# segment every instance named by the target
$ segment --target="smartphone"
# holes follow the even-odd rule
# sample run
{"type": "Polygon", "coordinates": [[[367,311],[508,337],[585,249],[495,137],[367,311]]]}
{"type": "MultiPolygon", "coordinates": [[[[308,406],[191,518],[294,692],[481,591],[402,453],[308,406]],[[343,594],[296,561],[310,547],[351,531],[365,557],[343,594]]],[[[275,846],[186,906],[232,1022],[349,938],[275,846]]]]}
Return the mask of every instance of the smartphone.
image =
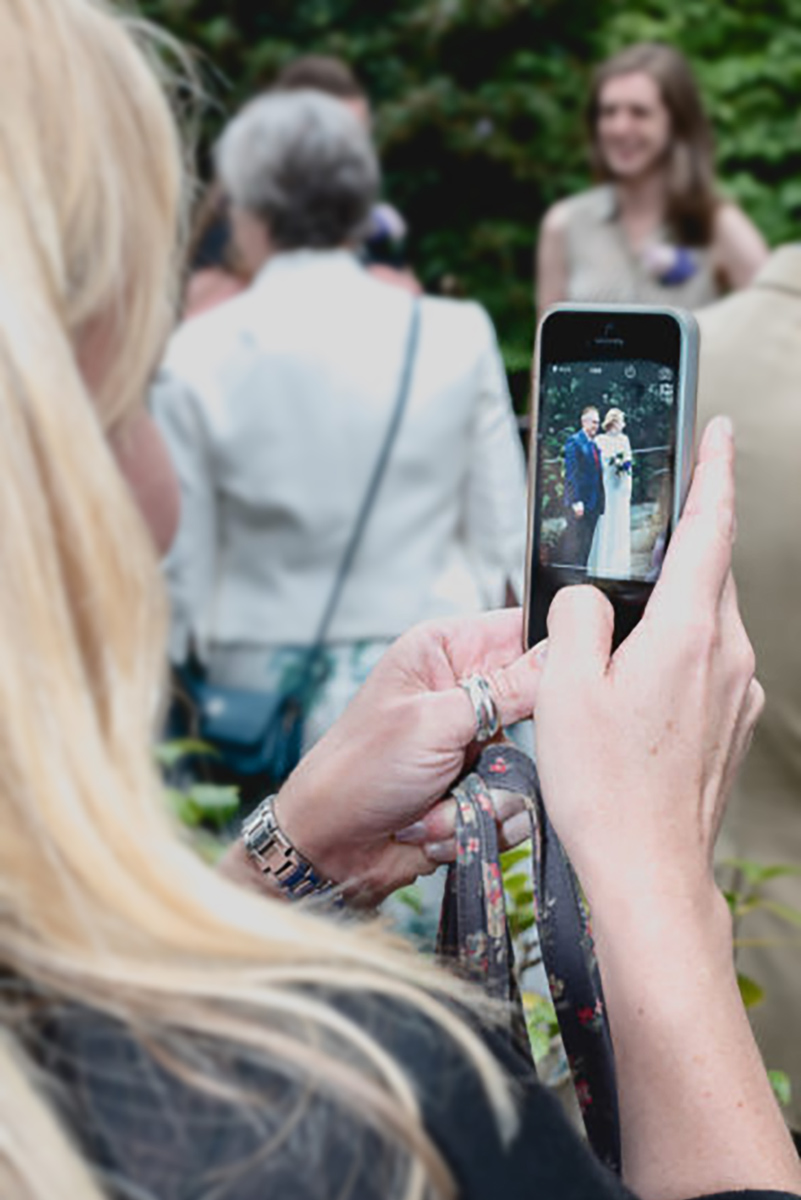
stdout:
{"type": "Polygon", "coordinates": [[[628,634],[640,618],[660,570],[669,539],[681,513],[690,482],[694,444],[699,333],[695,319],[685,311],[665,307],[566,305],[549,308],[540,323],[536,346],[531,443],[525,627],[528,647],[547,636],[546,615],[557,590],[570,584],[591,583],[605,592],[615,609],[615,645],[628,634]]]}

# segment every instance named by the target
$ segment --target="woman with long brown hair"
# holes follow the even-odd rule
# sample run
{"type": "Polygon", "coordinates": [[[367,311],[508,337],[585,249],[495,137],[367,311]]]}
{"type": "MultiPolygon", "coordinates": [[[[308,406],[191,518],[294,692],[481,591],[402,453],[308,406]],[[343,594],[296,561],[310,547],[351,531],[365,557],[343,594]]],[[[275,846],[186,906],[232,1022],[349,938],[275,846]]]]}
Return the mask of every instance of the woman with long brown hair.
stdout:
{"type": "MultiPolygon", "coordinates": [[[[347,922],[315,905],[252,894],[215,873],[180,840],[170,822],[151,753],[165,647],[165,609],[154,537],[164,544],[174,517],[168,466],[141,400],[175,306],[175,247],[181,173],[176,129],[148,59],[149,35],[97,0],[12,0],[0,6],[0,544],[0,1015],[0,1192],[4,1200],[263,1199],[379,1200],[609,1197],[629,1195],[589,1153],[531,1074],[492,1034],[493,1010],[463,984],[363,922],[347,922]]],[[[519,611],[419,627],[392,647],[346,714],[303,762],[273,804],[285,842],[330,881],[374,898],[427,867],[426,834],[448,840],[448,808],[437,803],[463,768],[483,719],[460,680],[479,672],[497,718],[513,722],[537,704],[540,763],[548,807],[591,900],[615,1044],[627,1183],[650,1200],[742,1188],[801,1188],[801,1172],[749,1032],[732,967],[731,921],[711,873],[711,848],[732,773],[742,756],[762,699],[729,574],[733,520],[733,446],[720,421],[702,443],[694,488],[645,621],[611,660],[611,608],[593,588],[563,593],[552,609],[549,650],[522,655],[519,611]]]]}
{"type": "Polygon", "coordinates": [[[691,66],[676,48],[657,42],[630,46],[600,65],[594,76],[587,111],[591,161],[598,186],[557,203],[546,214],[541,227],[537,263],[537,303],[540,312],[555,302],[667,303],[694,309],[712,301],[724,292],[748,285],[768,255],[762,236],[742,210],[721,196],[715,182],[712,131],[691,66]]]}

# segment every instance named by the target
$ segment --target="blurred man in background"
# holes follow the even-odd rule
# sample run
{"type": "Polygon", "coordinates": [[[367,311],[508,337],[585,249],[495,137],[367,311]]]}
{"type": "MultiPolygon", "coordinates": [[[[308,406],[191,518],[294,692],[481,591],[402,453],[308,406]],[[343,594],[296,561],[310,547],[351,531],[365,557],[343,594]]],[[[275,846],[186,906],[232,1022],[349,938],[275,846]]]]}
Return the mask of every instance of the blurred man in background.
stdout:
{"type": "MultiPolygon", "coordinates": [[[[758,673],[768,701],[729,810],[721,846],[724,856],[770,864],[790,864],[801,872],[801,244],[776,249],[751,286],[698,313],[701,335],[699,429],[716,412],[732,416],[736,431],[738,531],[734,564],[743,617],[756,651],[758,673]]],[[[758,911],[745,917],[740,934],[749,944],[739,950],[738,968],[765,989],[765,1000],[753,1010],[753,1023],[768,1067],[788,1071],[794,1084],[790,1123],[801,1130],[801,930],[769,911],[758,911]]],[[[770,899],[801,911],[801,873],[770,881],[770,899]]]]}
{"type": "MultiPolygon", "coordinates": [[[[315,90],[328,95],[344,103],[369,131],[372,125],[370,101],[367,93],[347,63],[334,56],[311,54],[293,60],[280,71],[272,90],[283,91],[315,90]]],[[[408,230],[405,220],[393,205],[381,201],[373,207],[368,228],[361,249],[361,258],[373,276],[385,282],[403,287],[416,295],[423,290],[407,262],[406,241],[408,230]]]]}

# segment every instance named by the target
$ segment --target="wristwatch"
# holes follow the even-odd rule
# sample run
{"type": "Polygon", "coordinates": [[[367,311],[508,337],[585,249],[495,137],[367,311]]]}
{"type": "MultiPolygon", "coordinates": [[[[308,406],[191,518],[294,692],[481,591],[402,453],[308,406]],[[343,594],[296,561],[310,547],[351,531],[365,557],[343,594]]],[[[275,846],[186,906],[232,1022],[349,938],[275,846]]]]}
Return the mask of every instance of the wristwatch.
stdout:
{"type": "Polygon", "coordinates": [[[241,825],[241,836],[247,852],[265,876],[274,879],[280,889],[290,897],[297,898],[323,894],[332,890],[336,884],[322,876],[315,869],[295,848],[280,828],[274,810],[276,794],[267,796],[241,825]]]}

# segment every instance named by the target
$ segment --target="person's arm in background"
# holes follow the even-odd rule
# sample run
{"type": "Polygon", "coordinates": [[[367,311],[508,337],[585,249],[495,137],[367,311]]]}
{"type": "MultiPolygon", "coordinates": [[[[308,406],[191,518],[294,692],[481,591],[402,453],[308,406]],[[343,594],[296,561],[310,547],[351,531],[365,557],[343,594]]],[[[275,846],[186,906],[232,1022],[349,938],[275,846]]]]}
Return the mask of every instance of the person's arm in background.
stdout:
{"type": "Polygon", "coordinates": [[[733,445],[728,424],[718,419],[704,437],[687,506],[642,622],[613,655],[611,648],[613,615],[610,603],[595,588],[570,588],[558,593],[550,612],[548,651],[535,705],[538,763],[548,811],[578,873],[589,902],[615,1051],[622,1135],[624,1182],[644,1200],[668,1200],[747,1188],[801,1191],[801,1167],[755,1044],[737,986],[730,913],[713,877],[712,854],[728,791],[764,698],[754,678],[754,657],[738,611],[730,569],[734,524],[733,445]]]}
{"type": "Polygon", "coordinates": [[[381,282],[399,288],[415,296],[423,295],[423,287],[411,268],[404,266],[395,266],[383,263],[373,263],[367,265],[366,269],[371,276],[381,282]]]}
{"type": "Polygon", "coordinates": [[[484,344],[476,370],[476,397],[461,528],[471,567],[478,581],[483,601],[487,607],[497,607],[505,602],[507,585],[518,603],[522,598],[526,542],[527,509],[526,464],[505,372],[492,323],[484,310],[474,305],[475,318],[481,321],[482,328],[478,335],[484,344]]]}
{"type": "Polygon", "coordinates": [[[563,203],[557,203],[548,210],[541,224],[536,254],[535,279],[535,295],[538,319],[550,305],[567,300],[568,272],[566,241],[566,221],[563,203]]]}
{"type": "Polygon", "coordinates": [[[750,284],[769,256],[768,246],[759,230],[742,210],[732,203],[720,204],[715,216],[713,238],[713,261],[716,272],[728,290],[739,290],[750,284]]]}
{"type": "Polygon", "coordinates": [[[165,575],[171,603],[171,617],[169,651],[171,661],[177,664],[186,660],[192,636],[212,602],[215,582],[217,539],[217,517],[211,452],[200,410],[200,402],[190,387],[176,376],[164,371],[158,377],[151,390],[150,399],[151,411],[166,442],[180,484],[180,519],[177,534],[165,562],[165,575]]]}

